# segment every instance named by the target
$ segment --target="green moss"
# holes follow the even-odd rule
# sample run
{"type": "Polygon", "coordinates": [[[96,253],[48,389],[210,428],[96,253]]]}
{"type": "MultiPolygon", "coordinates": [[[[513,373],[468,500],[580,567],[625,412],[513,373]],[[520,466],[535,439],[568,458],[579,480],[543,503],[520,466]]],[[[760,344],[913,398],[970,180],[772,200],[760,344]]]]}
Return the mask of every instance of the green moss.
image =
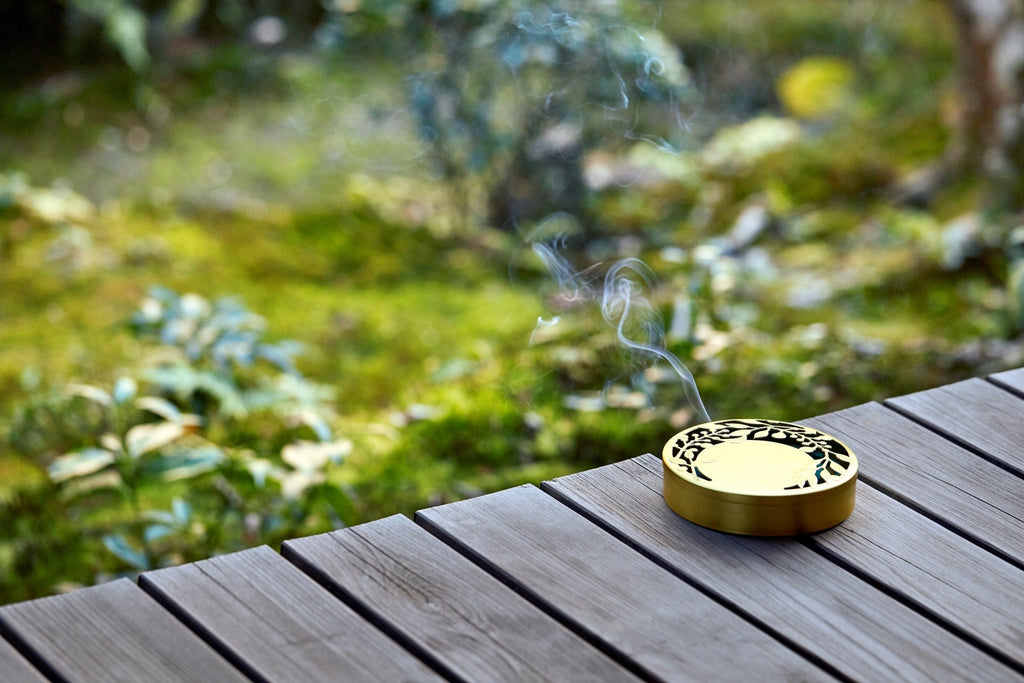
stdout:
{"type": "MultiPolygon", "coordinates": [[[[95,202],[95,214],[76,232],[66,224],[27,217],[11,204],[0,215],[0,433],[0,528],[21,519],[0,542],[1,602],[51,591],[55,572],[79,583],[121,568],[97,546],[100,533],[128,518],[122,498],[99,495],[42,509],[51,491],[39,474],[52,456],[93,442],[106,427],[86,410],[71,410],[55,395],[71,380],[106,385],[151,363],[155,347],[134,337],[125,322],[153,284],[212,298],[232,295],[266,320],[267,339],[297,339],[306,345],[298,369],[335,392],[333,428],[357,447],[330,477],[355,495],[340,513],[349,524],[653,452],[678,428],[666,415],[682,401],[676,390],[658,411],[611,409],[590,413],[567,409],[565,396],[629,378],[630,362],[594,305],[567,300],[537,263],[524,263],[516,234],[452,229],[445,208],[452,198],[414,163],[426,152],[401,101],[400,66],[375,53],[343,63],[306,55],[253,59],[245,50],[217,51],[143,85],[82,72],[64,83],[0,96],[0,115],[11,134],[0,138],[0,165],[28,170],[30,183],[45,187],[64,179],[95,202]],[[530,347],[537,318],[557,315],[564,330],[530,347]]],[[[930,213],[892,206],[894,182],[937,157],[947,140],[937,84],[950,72],[951,41],[942,3],[686,1],[663,13],[659,26],[675,36],[708,96],[683,145],[692,151],[655,164],[665,175],[596,194],[593,206],[610,229],[609,239],[578,255],[585,264],[638,253],[664,278],[653,303],[671,324],[677,298],[692,296],[694,329],[671,347],[692,369],[712,416],[797,419],[971,375],[969,341],[1005,335],[1000,259],[988,250],[956,272],[938,267],[943,223],[979,205],[980,183],[968,177],[939,194],[930,213]],[[775,78],[809,54],[838,56],[854,67],[849,109],[796,129],[797,142],[737,166],[704,167],[700,143],[722,122],[776,114],[775,78]],[[743,211],[756,202],[766,205],[771,219],[748,249],[695,249],[710,240],[719,246],[743,211]],[[812,306],[797,295],[820,290],[824,299],[812,306]]],[[[235,494],[254,507],[227,512],[220,539],[194,551],[240,547],[244,515],[275,497],[235,472],[229,486],[163,487],[141,492],[147,505],[166,509],[173,495],[195,495],[207,513],[235,494]]],[[[293,438],[310,438],[308,427],[256,415],[210,425],[205,435],[274,460],[293,438]]],[[[280,514],[262,530],[264,542],[331,525],[322,506],[280,514]]],[[[643,153],[620,159],[608,152],[611,165],[644,162],[643,153]]]]}
{"type": "Polygon", "coordinates": [[[776,153],[762,162],[747,180],[752,186],[763,186],[770,179],[784,179],[785,193],[796,206],[818,206],[841,201],[860,203],[882,195],[895,179],[895,172],[888,151],[880,148],[868,139],[843,131],[821,138],[809,138],[783,152],[776,153]]]}

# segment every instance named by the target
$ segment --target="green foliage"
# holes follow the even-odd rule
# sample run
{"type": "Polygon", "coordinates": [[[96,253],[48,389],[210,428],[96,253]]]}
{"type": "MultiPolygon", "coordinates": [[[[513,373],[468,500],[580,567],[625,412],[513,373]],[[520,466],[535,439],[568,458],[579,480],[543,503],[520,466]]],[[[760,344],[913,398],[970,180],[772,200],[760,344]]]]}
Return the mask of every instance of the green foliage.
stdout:
{"type": "MultiPolygon", "coordinates": [[[[425,280],[439,276],[439,266],[451,258],[456,242],[439,239],[428,231],[392,223],[378,214],[372,206],[358,204],[343,211],[297,215],[288,233],[284,238],[289,245],[307,251],[301,262],[280,266],[274,274],[288,277],[317,278],[327,282],[350,286],[359,286],[396,284],[412,276],[425,280]],[[415,259],[408,259],[414,253],[415,259]]],[[[462,274],[448,270],[447,277],[462,274]]]]}
{"type": "MultiPolygon", "coordinates": [[[[178,70],[153,69],[147,85],[87,70],[2,98],[0,116],[14,133],[0,140],[0,164],[26,170],[0,178],[1,291],[0,335],[0,601],[27,598],[146,567],[186,561],[552,477],[659,449],[667,436],[694,420],[676,375],[642,354],[625,354],[598,307],[565,295],[528,248],[506,231],[453,229],[458,202],[486,214],[486,192],[528,200],[520,227],[532,226],[559,174],[585,170],[586,245],[568,255],[586,281],[624,258],[639,257],[656,273],[645,313],[665,322],[667,347],[692,370],[712,416],[796,419],[1022,363],[1020,257],[1014,238],[1005,246],[975,213],[978,188],[969,177],[937,198],[930,211],[897,203],[894,185],[945,145],[942,81],[951,53],[939,3],[765,2],[683,2],[656,24],[682,51],[705,100],[683,136],[671,115],[688,110],[687,72],[663,73],[648,92],[634,32],[609,27],[610,16],[654,26],[632,3],[555,17],[531,3],[523,16],[504,14],[508,3],[334,3],[347,46],[335,61],[316,53],[273,55],[234,45],[191,54],[178,70]],[[793,119],[780,108],[775,80],[811,54],[855,65],[840,108],[812,120],[793,119]],[[421,100],[409,105],[399,76],[411,63],[421,100]],[[569,143],[556,158],[530,156],[557,134],[569,143]],[[439,128],[429,145],[419,136],[432,116],[439,128]],[[631,108],[612,107],[620,88],[621,75],[631,108]],[[635,139],[641,132],[659,135],[676,148],[635,139]],[[239,302],[259,302],[259,317],[239,302]]],[[[676,51],[645,29],[644,58],[676,51]]]]}
{"type": "Polygon", "coordinates": [[[69,392],[104,409],[114,430],[100,435],[96,444],[53,458],[47,469],[69,514],[82,520],[94,518],[94,539],[131,571],[140,571],[261,542],[279,540],[308,529],[342,525],[352,509],[348,494],[327,479],[327,471],[351,452],[349,440],[332,438],[326,430],[319,441],[294,440],[271,460],[248,451],[219,446],[200,436],[200,421],[196,416],[182,413],[171,401],[155,396],[137,396],[135,381],[122,377],[111,392],[90,385],[72,385],[69,392]],[[106,491],[115,491],[126,506],[119,511],[111,506],[106,491]],[[179,488],[177,482],[186,482],[185,497],[163,497],[179,488]],[[112,513],[95,518],[97,504],[112,513]],[[170,503],[169,510],[154,506],[170,503]]]}
{"type": "Polygon", "coordinates": [[[172,396],[205,417],[209,424],[230,423],[253,414],[270,413],[291,422],[308,426],[320,440],[329,440],[330,390],[305,380],[295,367],[294,357],[302,348],[296,341],[287,340],[271,343],[263,340],[264,320],[246,309],[236,300],[220,299],[212,304],[197,294],[179,295],[165,288],[154,288],[132,319],[133,330],[142,338],[157,340],[171,355],[162,354],[156,365],[144,371],[141,375],[164,393],[172,396]],[[278,371],[269,377],[258,368],[258,364],[268,365],[278,371]]]}
{"type": "Polygon", "coordinates": [[[81,496],[93,496],[100,491],[112,488],[122,495],[129,507],[128,531],[104,535],[104,543],[110,551],[139,571],[155,567],[154,527],[146,523],[146,516],[141,507],[140,495],[145,487],[164,481],[196,476],[214,469],[223,457],[219,450],[207,445],[183,444],[185,436],[198,427],[199,421],[196,416],[183,413],[168,400],[155,396],[138,396],[135,380],[124,377],[117,381],[111,393],[92,385],[73,385],[68,388],[70,394],[93,403],[105,411],[111,430],[100,435],[95,445],[57,456],[48,466],[48,474],[56,485],[65,485],[63,491],[70,501],[81,496]],[[157,416],[155,421],[147,420],[148,416],[157,416]]]}
{"type": "Polygon", "coordinates": [[[503,2],[370,3],[356,11],[337,10],[334,23],[345,39],[361,31],[393,34],[399,45],[413,46],[418,73],[410,79],[409,101],[437,171],[453,189],[451,201],[460,208],[465,222],[506,228],[562,210],[586,218],[584,226],[590,230],[596,217],[586,213],[587,190],[583,177],[584,156],[597,146],[607,146],[612,135],[626,141],[641,139],[666,148],[693,89],[676,49],[656,30],[631,28],[618,3],[593,6],[585,3],[503,2]]]}
{"type": "Polygon", "coordinates": [[[102,25],[105,38],[117,49],[125,63],[135,72],[141,72],[150,65],[150,57],[146,44],[148,18],[139,8],[126,0],[68,0],[71,7],[102,25]]]}
{"type": "Polygon", "coordinates": [[[17,406],[10,421],[10,427],[4,441],[6,447],[13,452],[42,466],[46,465],[55,455],[81,448],[94,441],[103,433],[110,430],[109,413],[93,402],[81,401],[69,401],[65,392],[43,392],[34,395],[17,406]]]}
{"type": "Polygon", "coordinates": [[[91,529],[73,522],[66,503],[58,494],[57,487],[51,484],[22,488],[0,504],[0,594],[5,602],[29,599],[50,593],[56,589],[91,584],[104,567],[93,547],[94,539],[91,529]]]}
{"type": "Polygon", "coordinates": [[[494,412],[494,405],[487,405],[487,409],[463,411],[437,418],[413,423],[403,433],[400,455],[414,461],[420,458],[419,454],[428,452],[464,467],[497,468],[521,464],[523,458],[529,457],[528,442],[530,428],[522,414],[517,411],[494,412]]]}
{"type": "Polygon", "coordinates": [[[1011,231],[1008,235],[1006,249],[1008,257],[1007,292],[1007,312],[1011,329],[1018,333],[1024,332],[1024,226],[1020,226],[1011,231]]]}
{"type": "Polygon", "coordinates": [[[7,174],[0,172],[0,262],[11,258],[16,245],[27,238],[31,232],[36,230],[61,231],[61,237],[54,241],[53,245],[61,245],[61,257],[74,257],[76,250],[73,241],[74,237],[83,234],[82,225],[90,222],[95,214],[95,206],[81,195],[66,187],[45,188],[32,186],[24,173],[15,172],[7,174]]]}
{"type": "MultiPolygon", "coordinates": [[[[18,534],[3,543],[0,557],[26,575],[31,591],[50,589],[20,555],[26,552],[48,553],[69,543],[62,532],[73,522],[91,529],[73,548],[88,559],[78,571],[50,575],[82,577],[86,566],[97,576],[111,570],[141,571],[261,542],[278,541],[306,530],[342,526],[354,513],[348,493],[326,475],[353,450],[350,440],[333,437],[326,392],[300,377],[293,363],[296,345],[263,341],[263,320],[230,299],[211,304],[196,295],[181,296],[158,287],[132,319],[135,333],[174,353],[175,362],[156,369],[176,369],[185,381],[163,382],[174,373],[143,372],[159,395],[140,395],[137,381],[122,376],[109,391],[91,384],[70,384],[65,395],[28,404],[16,416],[9,443],[44,466],[61,505],[52,512],[61,521],[28,548],[18,534]],[[268,441],[253,438],[253,426],[244,423],[250,415],[264,425],[272,417],[275,438],[268,441]],[[201,414],[185,413],[175,401],[201,410],[201,414]],[[263,366],[277,374],[263,382],[263,366]],[[99,546],[109,553],[109,561],[96,555],[99,546]]],[[[6,515],[32,504],[34,494],[23,490],[1,507],[6,515]]]]}
{"type": "Polygon", "coordinates": [[[235,300],[221,299],[211,305],[201,296],[194,294],[179,295],[165,288],[154,288],[133,318],[133,326],[140,336],[158,339],[161,344],[179,349],[190,364],[214,367],[223,372],[229,372],[235,367],[249,367],[258,361],[266,361],[284,373],[296,373],[292,357],[300,350],[296,342],[280,342],[273,344],[262,341],[264,319],[249,312],[235,300]]]}

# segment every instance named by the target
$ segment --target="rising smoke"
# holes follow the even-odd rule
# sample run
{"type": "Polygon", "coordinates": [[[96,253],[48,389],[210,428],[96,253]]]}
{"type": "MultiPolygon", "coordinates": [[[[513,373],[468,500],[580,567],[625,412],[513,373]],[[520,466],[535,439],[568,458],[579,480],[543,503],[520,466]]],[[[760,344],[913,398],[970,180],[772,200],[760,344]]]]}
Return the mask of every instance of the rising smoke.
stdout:
{"type": "MultiPolygon", "coordinates": [[[[631,360],[642,367],[652,367],[660,363],[667,363],[678,378],[686,400],[694,415],[703,423],[711,420],[702,400],[693,375],[679,359],[666,348],[664,330],[661,317],[651,302],[651,294],[657,287],[657,276],[642,260],[633,257],[621,259],[608,266],[597,264],[581,271],[576,269],[565,255],[570,233],[563,228],[571,223],[571,216],[555,215],[544,220],[526,236],[525,241],[547,269],[558,286],[561,299],[575,308],[591,305],[597,307],[605,323],[613,328],[620,347],[631,360]]],[[[561,324],[561,317],[539,318],[531,343],[539,330],[561,324]]]]}

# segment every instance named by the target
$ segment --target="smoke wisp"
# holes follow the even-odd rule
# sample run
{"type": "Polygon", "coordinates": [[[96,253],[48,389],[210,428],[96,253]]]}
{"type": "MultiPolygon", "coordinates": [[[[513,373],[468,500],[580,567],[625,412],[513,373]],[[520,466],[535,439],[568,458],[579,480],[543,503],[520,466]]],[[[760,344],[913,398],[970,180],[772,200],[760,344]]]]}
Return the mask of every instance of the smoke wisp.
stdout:
{"type": "MultiPolygon", "coordinates": [[[[694,377],[686,366],[666,348],[661,317],[651,302],[651,293],[657,289],[657,276],[643,261],[634,257],[619,259],[605,269],[603,263],[578,271],[564,254],[569,234],[561,228],[571,223],[567,216],[553,216],[540,223],[526,238],[526,243],[552,276],[559,289],[560,299],[576,307],[588,304],[597,306],[605,323],[613,329],[620,348],[629,359],[644,367],[652,367],[661,362],[666,363],[678,379],[685,398],[694,416],[702,422],[711,421],[700,395],[694,377]]],[[[539,330],[552,327],[562,322],[559,315],[549,319],[541,317],[531,339],[531,345],[539,330]]]]}

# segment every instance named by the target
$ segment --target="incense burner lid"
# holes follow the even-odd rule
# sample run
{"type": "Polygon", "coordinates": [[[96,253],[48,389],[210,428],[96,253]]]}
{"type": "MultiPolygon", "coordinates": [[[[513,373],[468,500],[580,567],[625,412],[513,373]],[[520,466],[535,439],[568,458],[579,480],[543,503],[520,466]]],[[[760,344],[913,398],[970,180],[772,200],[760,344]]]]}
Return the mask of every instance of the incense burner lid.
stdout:
{"type": "Polygon", "coordinates": [[[826,529],[845,520],[853,511],[858,465],[857,458],[849,448],[836,438],[815,429],[792,423],[760,419],[734,419],[710,422],[694,426],[675,435],[665,445],[662,457],[664,468],[664,497],[670,508],[686,519],[713,529],[739,534],[776,536],[810,533],[826,529]]]}

